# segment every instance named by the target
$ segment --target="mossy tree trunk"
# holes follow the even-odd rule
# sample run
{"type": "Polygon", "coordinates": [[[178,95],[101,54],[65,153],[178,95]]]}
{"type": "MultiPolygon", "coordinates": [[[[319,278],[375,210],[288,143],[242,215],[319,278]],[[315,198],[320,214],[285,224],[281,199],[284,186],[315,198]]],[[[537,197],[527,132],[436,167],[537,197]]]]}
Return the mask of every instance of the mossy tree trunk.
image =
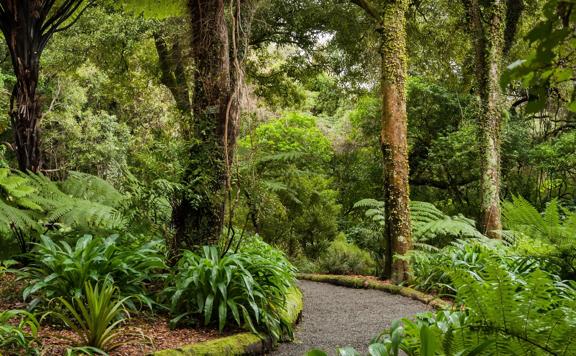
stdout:
{"type": "Polygon", "coordinates": [[[481,199],[481,219],[482,231],[492,238],[501,238],[500,232],[502,228],[500,203],[501,155],[501,131],[503,112],[503,97],[500,85],[500,79],[502,71],[503,59],[513,40],[519,18],[523,7],[521,1],[515,0],[494,0],[486,2],[479,0],[463,0],[473,41],[475,52],[476,81],[481,105],[481,112],[479,120],[479,136],[481,151],[481,185],[480,189],[481,199]]]}
{"type": "Polygon", "coordinates": [[[236,119],[230,109],[232,90],[229,54],[230,50],[228,30],[225,14],[225,0],[190,0],[188,4],[191,19],[192,43],[192,58],[194,65],[194,86],[192,104],[193,119],[189,125],[192,129],[187,167],[183,180],[184,188],[179,205],[173,210],[173,221],[175,228],[175,233],[173,249],[176,255],[180,249],[188,249],[217,242],[222,231],[224,220],[224,212],[228,174],[228,167],[226,154],[233,145],[235,138],[234,123],[236,119]]]}
{"type": "Polygon", "coordinates": [[[409,203],[409,174],[407,132],[406,88],[407,64],[406,41],[406,13],[409,4],[409,0],[391,0],[385,1],[379,6],[366,0],[351,0],[356,4],[363,8],[375,21],[381,40],[381,55],[382,59],[381,76],[382,113],[381,122],[381,146],[384,164],[385,220],[385,234],[384,238],[386,251],[385,261],[384,278],[391,278],[397,282],[406,281],[409,276],[409,266],[407,261],[394,258],[394,255],[405,255],[412,247],[411,229],[409,203]]]}
{"type": "MultiPolygon", "coordinates": [[[[183,179],[184,191],[180,198],[180,202],[173,212],[173,222],[176,231],[172,250],[174,256],[178,255],[178,250],[194,248],[204,245],[217,243],[221,236],[224,226],[225,208],[231,187],[231,175],[230,168],[233,161],[239,125],[241,91],[243,80],[242,60],[246,54],[252,20],[258,0],[187,0],[191,21],[191,49],[194,72],[194,87],[192,95],[192,119],[188,126],[190,133],[189,141],[190,145],[186,171],[183,179]]],[[[233,216],[233,212],[230,208],[228,216],[233,216]]],[[[177,85],[181,81],[176,77],[177,85]]]]}

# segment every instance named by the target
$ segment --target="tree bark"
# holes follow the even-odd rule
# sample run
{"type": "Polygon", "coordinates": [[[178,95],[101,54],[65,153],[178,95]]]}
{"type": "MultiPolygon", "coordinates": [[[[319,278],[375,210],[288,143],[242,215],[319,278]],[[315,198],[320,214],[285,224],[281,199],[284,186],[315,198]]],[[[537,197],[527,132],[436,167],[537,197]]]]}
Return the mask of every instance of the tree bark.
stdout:
{"type": "Polygon", "coordinates": [[[386,220],[385,231],[386,251],[384,278],[391,278],[397,282],[406,281],[409,277],[409,266],[407,261],[393,258],[395,254],[400,255],[406,254],[412,247],[409,202],[409,173],[407,131],[406,89],[407,62],[406,45],[406,20],[405,16],[408,6],[408,0],[387,1],[383,8],[382,28],[380,28],[381,38],[382,73],[381,84],[382,95],[381,146],[384,163],[385,216],[386,220]]]}
{"type": "Polygon", "coordinates": [[[178,207],[173,211],[173,221],[176,228],[174,246],[175,250],[195,248],[204,245],[217,243],[223,228],[227,187],[229,186],[229,169],[236,137],[236,129],[238,118],[234,96],[233,81],[231,77],[229,33],[225,15],[225,0],[189,0],[192,29],[192,55],[194,63],[194,88],[192,105],[193,121],[191,125],[193,134],[190,145],[188,167],[184,176],[185,190],[178,207]]]}
{"type": "Polygon", "coordinates": [[[479,0],[464,0],[474,44],[475,52],[476,78],[481,105],[481,113],[479,121],[479,136],[481,152],[481,185],[480,189],[481,199],[481,217],[482,231],[491,238],[501,238],[500,232],[502,228],[500,202],[500,189],[501,131],[503,103],[501,90],[499,85],[505,48],[505,35],[507,4],[505,0],[496,0],[486,7],[482,8],[479,0]]]}

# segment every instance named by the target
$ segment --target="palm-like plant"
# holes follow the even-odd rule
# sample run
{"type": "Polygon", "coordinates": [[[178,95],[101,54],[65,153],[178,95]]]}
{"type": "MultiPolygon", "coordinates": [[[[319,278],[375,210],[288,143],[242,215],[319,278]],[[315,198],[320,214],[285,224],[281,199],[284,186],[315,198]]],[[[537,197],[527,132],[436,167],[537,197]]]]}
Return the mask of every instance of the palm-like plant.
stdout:
{"type": "Polygon", "coordinates": [[[124,302],[129,298],[125,298],[120,300],[116,298],[118,291],[116,287],[109,283],[104,283],[101,287],[97,283],[94,288],[89,282],[85,284],[85,297],[75,297],[70,301],[62,297],[56,299],[61,303],[65,310],[63,313],[51,312],[47,314],[55,316],[61,320],[79,336],[80,340],[80,346],[87,346],[106,351],[112,350],[124,344],[126,342],[119,342],[118,338],[120,334],[119,326],[126,320],[124,306],[124,302]]]}

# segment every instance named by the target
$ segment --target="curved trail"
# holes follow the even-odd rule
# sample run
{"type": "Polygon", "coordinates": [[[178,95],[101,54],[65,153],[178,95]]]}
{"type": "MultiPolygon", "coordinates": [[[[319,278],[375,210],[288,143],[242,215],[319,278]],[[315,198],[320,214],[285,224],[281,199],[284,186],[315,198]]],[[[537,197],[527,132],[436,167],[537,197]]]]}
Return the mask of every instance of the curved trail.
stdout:
{"type": "Polygon", "coordinates": [[[294,343],[281,344],[271,355],[292,356],[300,356],[314,348],[321,349],[334,356],[338,347],[353,346],[363,354],[367,352],[367,346],[371,339],[376,336],[394,320],[403,317],[408,317],[417,313],[432,310],[427,305],[398,295],[394,295],[375,290],[354,289],[336,286],[324,283],[305,281],[297,282],[304,293],[304,308],[301,323],[296,327],[294,343]]]}

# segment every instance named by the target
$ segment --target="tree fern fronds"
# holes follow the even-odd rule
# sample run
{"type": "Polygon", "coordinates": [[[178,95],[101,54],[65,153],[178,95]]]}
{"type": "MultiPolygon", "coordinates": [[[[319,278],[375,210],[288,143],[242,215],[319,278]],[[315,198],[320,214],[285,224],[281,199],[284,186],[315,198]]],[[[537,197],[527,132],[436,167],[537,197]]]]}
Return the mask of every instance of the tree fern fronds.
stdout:
{"type": "Polygon", "coordinates": [[[5,235],[10,235],[15,229],[27,232],[40,230],[40,224],[33,217],[30,212],[12,206],[6,203],[0,198],[0,234],[5,235]]]}
{"type": "Polygon", "coordinates": [[[362,199],[354,204],[353,208],[376,208],[376,209],[385,207],[384,206],[384,202],[376,200],[377,199],[362,199]]]}
{"type": "Polygon", "coordinates": [[[126,197],[124,196],[109,183],[99,177],[84,173],[78,172],[69,172],[69,175],[67,179],[59,184],[60,189],[65,193],[77,198],[100,203],[108,206],[117,207],[126,197]]]}

